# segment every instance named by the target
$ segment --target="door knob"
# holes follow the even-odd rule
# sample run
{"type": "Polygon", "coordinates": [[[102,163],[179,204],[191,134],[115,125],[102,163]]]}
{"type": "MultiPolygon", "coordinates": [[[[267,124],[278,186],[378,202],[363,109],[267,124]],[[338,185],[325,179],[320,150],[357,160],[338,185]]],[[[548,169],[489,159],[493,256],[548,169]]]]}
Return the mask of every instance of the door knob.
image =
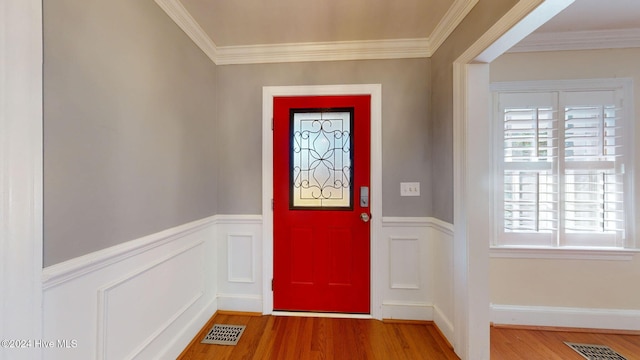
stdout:
{"type": "Polygon", "coordinates": [[[361,213],[360,216],[361,220],[366,223],[367,222],[371,219],[370,218],[369,214],[365,213],[361,213]]]}

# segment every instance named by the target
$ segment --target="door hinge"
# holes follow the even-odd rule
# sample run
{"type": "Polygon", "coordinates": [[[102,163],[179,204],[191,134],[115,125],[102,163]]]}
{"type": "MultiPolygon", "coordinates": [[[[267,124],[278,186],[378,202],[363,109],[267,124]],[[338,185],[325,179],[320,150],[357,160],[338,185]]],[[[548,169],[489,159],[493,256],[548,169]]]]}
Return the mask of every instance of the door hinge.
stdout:
{"type": "Polygon", "coordinates": [[[271,286],[271,291],[275,290],[274,289],[274,280],[272,277],[271,286]]]}
{"type": "Polygon", "coordinates": [[[274,128],[274,120],[272,117],[271,122],[271,130],[275,129],[274,128]]]}
{"type": "Polygon", "coordinates": [[[271,210],[274,210],[274,199],[271,199],[271,210]]]}

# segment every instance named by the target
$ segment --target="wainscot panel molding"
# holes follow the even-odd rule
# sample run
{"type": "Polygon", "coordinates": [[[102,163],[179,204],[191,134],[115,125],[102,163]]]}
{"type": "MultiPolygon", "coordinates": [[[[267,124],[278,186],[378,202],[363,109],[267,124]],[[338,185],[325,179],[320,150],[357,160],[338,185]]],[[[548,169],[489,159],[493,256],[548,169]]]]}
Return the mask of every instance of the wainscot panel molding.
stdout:
{"type": "MultiPolygon", "coordinates": [[[[451,242],[452,226],[436,219],[423,217],[383,217],[382,222],[382,240],[381,249],[384,254],[380,266],[371,270],[379,272],[373,278],[379,279],[380,284],[371,284],[382,290],[382,313],[384,318],[412,320],[433,320],[433,299],[435,271],[433,267],[435,254],[433,250],[434,242],[451,242]],[[411,261],[407,261],[407,255],[411,255],[411,261]]],[[[256,312],[263,312],[262,263],[262,220],[260,215],[217,215],[215,221],[218,262],[218,310],[256,312]]],[[[451,322],[442,310],[440,318],[445,325],[451,322]]],[[[439,298],[448,299],[445,295],[439,298]]]]}
{"type": "Polygon", "coordinates": [[[419,320],[433,320],[432,308],[434,285],[434,274],[433,267],[434,263],[433,240],[431,233],[429,218],[417,217],[383,217],[381,222],[382,227],[381,250],[384,255],[378,269],[371,269],[379,272],[377,278],[381,280],[380,286],[382,298],[382,317],[386,319],[419,320]]]}
{"type": "Polygon", "coordinates": [[[416,290],[421,288],[421,274],[420,269],[421,255],[420,242],[418,237],[411,237],[389,236],[389,252],[388,252],[390,267],[390,285],[391,289],[399,289],[416,290]]]}
{"type": "Polygon", "coordinates": [[[173,252],[161,259],[141,268],[98,290],[98,359],[127,359],[136,357],[157,337],[204,295],[204,275],[201,270],[205,259],[202,250],[203,241],[197,241],[173,252]],[[167,280],[176,269],[191,276],[179,282],[167,280]],[[148,293],[143,301],[136,301],[140,296],[140,289],[146,284],[154,284],[153,291],[148,293]],[[152,312],[148,310],[150,302],[154,304],[152,312]],[[167,318],[167,314],[173,314],[167,318]]]}
{"type": "Polygon", "coordinates": [[[215,216],[182,225],[49,267],[43,270],[43,339],[68,339],[70,348],[47,349],[47,359],[176,358],[217,309],[216,290],[217,257],[215,242],[215,216]]]}
{"type": "Polygon", "coordinates": [[[640,310],[608,309],[581,308],[561,307],[533,306],[520,306],[491,304],[492,322],[497,325],[514,325],[558,327],[581,328],[615,330],[629,330],[636,331],[640,330],[640,310]]]}
{"type": "Polygon", "coordinates": [[[452,312],[442,309],[452,309],[452,276],[452,257],[445,254],[450,253],[453,245],[453,225],[431,217],[383,217],[381,222],[385,251],[384,262],[380,265],[384,273],[379,276],[384,282],[381,286],[383,290],[383,319],[423,320],[434,321],[449,341],[453,340],[452,312]]]}
{"type": "Polygon", "coordinates": [[[216,242],[218,257],[217,261],[218,267],[217,285],[218,293],[217,297],[219,310],[250,312],[263,312],[262,275],[262,215],[217,215],[215,221],[216,242]]]}
{"type": "MultiPolygon", "coordinates": [[[[121,358],[175,358],[216,310],[264,312],[262,249],[263,222],[261,215],[217,215],[153,234],[46,268],[43,273],[44,339],[75,339],[76,348],[56,349],[46,353],[52,359],[121,358]]],[[[374,268],[379,283],[371,286],[381,289],[381,316],[386,319],[433,320],[450,342],[453,338],[451,284],[452,259],[437,252],[449,252],[452,245],[452,226],[432,218],[412,218],[386,217],[381,220],[381,265],[374,268]],[[411,261],[405,261],[408,253],[412,256],[411,261]]]]}
{"type": "Polygon", "coordinates": [[[233,261],[228,261],[227,278],[227,282],[246,283],[255,283],[255,273],[254,269],[255,257],[255,237],[251,233],[247,234],[233,234],[227,235],[227,259],[233,261]]]}

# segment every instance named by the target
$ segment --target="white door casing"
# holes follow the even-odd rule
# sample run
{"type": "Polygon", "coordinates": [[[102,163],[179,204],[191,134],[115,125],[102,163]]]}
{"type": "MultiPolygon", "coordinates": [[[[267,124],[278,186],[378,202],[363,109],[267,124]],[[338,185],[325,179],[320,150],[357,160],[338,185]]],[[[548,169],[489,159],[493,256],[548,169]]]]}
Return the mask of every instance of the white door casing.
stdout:
{"type": "Polygon", "coordinates": [[[491,172],[489,158],[491,151],[489,131],[491,118],[489,88],[489,63],[572,3],[575,0],[521,0],[461,55],[453,63],[454,76],[453,115],[454,129],[454,308],[454,350],[463,359],[489,359],[490,353],[489,327],[490,323],[489,266],[490,223],[491,219],[489,191],[491,172]],[[478,136],[483,130],[486,136],[478,136]]]}
{"type": "MultiPolygon", "coordinates": [[[[42,66],[43,56],[42,43],[42,3],[38,0],[7,0],[2,2],[0,14],[0,101],[0,287],[0,340],[42,339],[42,211],[43,207],[42,178],[43,159],[42,154],[42,66]]],[[[2,346],[0,350],[0,358],[23,359],[32,359],[41,357],[42,350],[33,347],[29,349],[12,349],[2,346]]]]}
{"type": "Polygon", "coordinates": [[[380,288],[381,235],[382,206],[381,202],[382,194],[382,140],[381,127],[382,123],[381,100],[381,84],[358,84],[354,85],[285,86],[263,86],[262,153],[262,201],[263,235],[263,314],[271,314],[273,310],[273,293],[271,289],[271,283],[273,276],[273,213],[271,207],[271,202],[273,198],[273,136],[272,132],[273,98],[281,96],[316,96],[339,95],[371,95],[371,202],[370,206],[371,222],[371,317],[382,320],[382,300],[380,288]]]}

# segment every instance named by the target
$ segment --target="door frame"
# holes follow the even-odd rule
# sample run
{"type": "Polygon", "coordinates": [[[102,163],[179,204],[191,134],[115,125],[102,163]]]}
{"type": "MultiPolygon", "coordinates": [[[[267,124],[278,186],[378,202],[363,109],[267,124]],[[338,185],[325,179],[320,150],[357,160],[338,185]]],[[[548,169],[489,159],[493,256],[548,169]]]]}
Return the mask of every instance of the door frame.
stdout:
{"type": "Polygon", "coordinates": [[[454,209],[454,237],[453,242],[454,270],[454,332],[453,346],[456,353],[462,359],[490,359],[490,328],[491,313],[489,287],[489,245],[487,240],[491,237],[490,225],[491,221],[490,201],[487,197],[486,182],[476,179],[490,179],[491,166],[490,162],[491,144],[489,136],[473,136],[487,131],[491,126],[490,93],[490,63],[528,35],[570,5],[574,0],[521,0],[495,24],[483,34],[462,54],[453,63],[454,209]]]}
{"type": "Polygon", "coordinates": [[[273,195],[273,134],[272,130],[273,102],[273,97],[294,96],[366,95],[371,96],[371,147],[370,151],[371,163],[371,199],[370,210],[372,219],[371,223],[370,248],[370,317],[382,320],[382,299],[380,285],[381,274],[380,269],[381,260],[380,256],[382,225],[382,139],[381,84],[356,84],[352,85],[320,85],[298,86],[263,86],[262,134],[262,256],[263,274],[262,278],[263,296],[263,314],[273,314],[273,294],[271,286],[273,275],[273,212],[271,206],[273,195]]]}
{"type": "MultiPolygon", "coordinates": [[[[0,205],[3,209],[0,213],[0,288],[3,292],[0,298],[0,339],[43,339],[43,317],[42,296],[43,202],[43,107],[42,103],[43,69],[42,2],[37,0],[8,0],[0,13],[0,21],[4,26],[0,33],[0,96],[5,99],[0,104],[0,205]]],[[[5,353],[19,359],[42,358],[42,349],[32,348],[5,353]]],[[[0,354],[5,355],[2,348],[0,354]]]]}

